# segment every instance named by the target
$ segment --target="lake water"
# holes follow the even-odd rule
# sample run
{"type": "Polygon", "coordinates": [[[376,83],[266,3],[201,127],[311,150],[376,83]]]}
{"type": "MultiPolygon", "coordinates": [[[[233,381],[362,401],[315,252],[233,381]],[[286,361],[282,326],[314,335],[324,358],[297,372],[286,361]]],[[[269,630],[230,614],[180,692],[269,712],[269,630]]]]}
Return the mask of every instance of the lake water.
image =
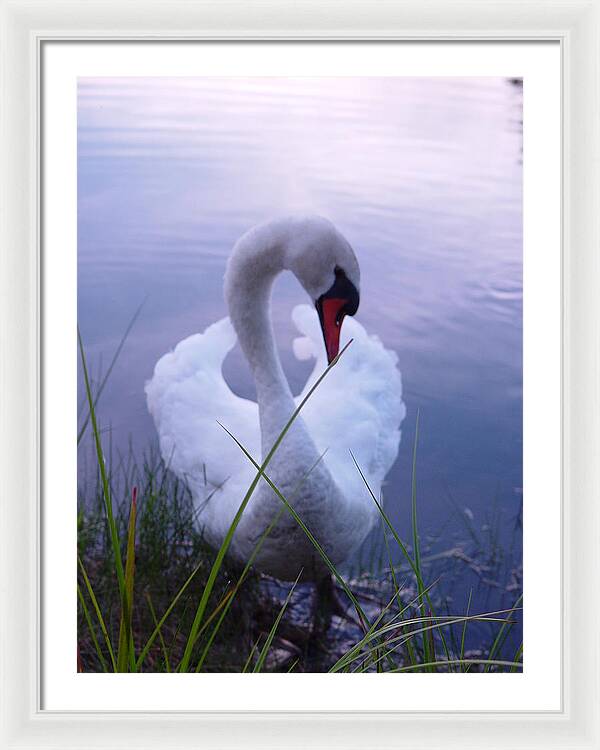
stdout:
{"type": "MultiPolygon", "coordinates": [[[[182,339],[227,314],[221,289],[225,263],[235,239],[253,224],[284,212],[316,212],[331,219],[355,248],[362,270],[360,322],[399,355],[407,410],[399,456],[386,485],[386,506],[399,531],[410,540],[411,465],[416,413],[420,411],[417,485],[420,529],[433,555],[474,536],[493,545],[493,555],[519,574],[522,467],[522,88],[518,82],[497,78],[388,78],[316,79],[160,79],[80,79],[78,145],[79,323],[93,371],[107,364],[139,303],[145,303],[99,404],[102,424],[111,430],[113,448],[143,450],[157,438],[146,409],[143,388],[158,358],[182,339]]],[[[293,358],[290,310],[306,298],[294,279],[281,276],[274,290],[274,319],[283,365],[294,390],[298,393],[311,366],[293,358]]],[[[254,395],[248,369],[238,349],[226,361],[225,374],[234,390],[245,397],[254,395]]],[[[469,575],[455,581],[454,595],[462,611],[469,588],[492,573],[469,567],[469,575]]],[[[491,601],[483,587],[475,591],[472,612],[491,601]]]]}

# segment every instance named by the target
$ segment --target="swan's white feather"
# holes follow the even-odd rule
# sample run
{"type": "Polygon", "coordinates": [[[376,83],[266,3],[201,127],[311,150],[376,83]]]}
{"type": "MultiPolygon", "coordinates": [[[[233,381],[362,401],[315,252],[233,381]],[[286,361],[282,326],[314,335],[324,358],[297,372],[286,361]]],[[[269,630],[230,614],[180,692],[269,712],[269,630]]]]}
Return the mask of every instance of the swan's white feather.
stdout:
{"type": "MultiPolygon", "coordinates": [[[[256,460],[260,460],[260,432],[257,403],[236,396],[231,390],[222,375],[223,360],[236,343],[236,335],[228,317],[206,328],[205,333],[189,336],[158,361],[152,378],[146,385],[148,407],[158,431],[162,456],[176,474],[188,482],[198,508],[198,519],[210,541],[220,544],[254,475],[251,465],[235,443],[219,424],[226,426],[246,447],[256,460]]],[[[405,413],[400,374],[395,353],[385,349],[377,337],[368,335],[362,325],[352,318],[346,318],[342,330],[342,347],[352,337],[353,342],[304,407],[302,414],[307,428],[345,500],[345,512],[367,518],[375,524],[378,512],[352,460],[351,451],[378,497],[384,477],[396,458],[400,437],[399,427],[405,413]]],[[[302,336],[294,341],[294,352],[299,359],[315,358],[314,369],[296,403],[300,401],[327,365],[317,312],[308,305],[300,305],[293,310],[293,320],[302,336]]]]}
{"type": "MultiPolygon", "coordinates": [[[[325,460],[343,495],[357,502],[372,502],[352,458],[353,455],[377,498],[385,476],[396,459],[400,438],[400,425],[405,415],[405,408],[402,398],[402,383],[395,352],[385,349],[377,336],[367,334],[363,326],[354,318],[346,317],[342,327],[340,349],[353,340],[336,365],[315,391],[303,409],[303,417],[320,453],[326,451],[325,460]]],[[[304,358],[307,352],[315,359],[315,366],[298,400],[302,399],[327,366],[326,354],[318,318],[314,309],[307,305],[298,305],[292,313],[293,321],[303,337],[294,340],[294,352],[304,358]]]]}
{"type": "MultiPolygon", "coordinates": [[[[157,427],[162,455],[176,473],[188,482],[196,504],[198,520],[210,542],[217,545],[222,541],[255,473],[252,465],[218,423],[230,430],[247,448],[257,461],[270,450],[297,404],[327,364],[315,307],[299,306],[292,315],[301,335],[295,344],[295,354],[302,359],[315,358],[315,367],[303,394],[294,400],[279,359],[270,319],[270,298],[275,277],[284,270],[291,270],[314,304],[322,304],[327,295],[341,294],[349,310],[357,308],[360,285],[360,267],[352,247],[330,221],[318,216],[287,216],[256,225],[237,240],[227,263],[224,280],[224,294],[230,317],[211,326],[202,334],[189,337],[159,361],[147,389],[148,405],[157,427]],[[221,374],[223,359],[236,342],[236,333],[256,384],[257,404],[235,396],[221,374]]],[[[397,453],[404,409],[396,357],[350,316],[342,327],[342,345],[351,337],[355,341],[324,380],[288,432],[269,463],[268,474],[336,565],[346,560],[360,544],[379,517],[376,507],[353,462],[355,457],[376,497],[397,453]]],[[[254,567],[283,579],[292,581],[302,568],[304,576],[319,580],[329,573],[318,552],[291,515],[283,514],[255,557],[254,567]]],[[[281,508],[280,500],[264,479],[258,483],[233,537],[229,552],[241,562],[247,562],[259,538],[281,508]]],[[[331,320],[325,326],[331,335],[331,320]]]]}
{"type": "Polygon", "coordinates": [[[260,437],[257,403],[234,395],[223,377],[222,365],[226,355],[236,343],[236,334],[228,317],[209,326],[202,334],[195,334],[181,341],[172,352],[165,354],[156,364],[153,377],[146,385],[147,405],[156,425],[162,455],[172,471],[187,482],[193,494],[201,524],[210,539],[218,543],[225,533],[242,498],[253,475],[250,465],[236,444],[220,425],[226,426],[255,457],[260,458],[260,437]],[[218,503],[208,500],[218,490],[218,503]]]}

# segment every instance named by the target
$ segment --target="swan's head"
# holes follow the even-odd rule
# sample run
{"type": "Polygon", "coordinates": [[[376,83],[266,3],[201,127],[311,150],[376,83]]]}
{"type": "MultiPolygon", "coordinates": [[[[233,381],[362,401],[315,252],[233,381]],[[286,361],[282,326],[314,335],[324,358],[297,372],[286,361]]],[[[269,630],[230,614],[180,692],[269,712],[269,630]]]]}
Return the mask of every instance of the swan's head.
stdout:
{"type": "Polygon", "coordinates": [[[335,280],[331,287],[316,299],[315,304],[319,317],[327,353],[328,364],[339,354],[339,347],[341,328],[345,315],[355,315],[359,305],[359,293],[357,287],[351,282],[346,273],[341,267],[336,266],[334,270],[335,280]]]}
{"type": "Polygon", "coordinates": [[[316,217],[312,217],[303,223],[300,231],[294,233],[294,237],[287,249],[287,266],[296,276],[315,304],[319,316],[329,364],[338,355],[341,329],[345,315],[355,315],[359,305],[360,270],[355,254],[347,240],[341,235],[329,221],[316,217]]]}

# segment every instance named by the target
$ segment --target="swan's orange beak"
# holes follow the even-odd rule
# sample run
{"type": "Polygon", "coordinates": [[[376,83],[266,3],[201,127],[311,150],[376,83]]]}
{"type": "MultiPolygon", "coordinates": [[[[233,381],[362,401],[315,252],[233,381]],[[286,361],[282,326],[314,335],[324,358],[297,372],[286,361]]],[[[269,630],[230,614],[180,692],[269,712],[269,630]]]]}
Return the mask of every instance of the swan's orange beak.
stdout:
{"type": "Polygon", "coordinates": [[[345,316],[344,308],[347,306],[349,300],[337,298],[322,298],[317,305],[322,330],[327,354],[328,363],[330,364],[337,355],[339,351],[340,336],[342,323],[345,316]]]}
{"type": "Polygon", "coordinates": [[[328,362],[330,365],[339,352],[341,327],[345,315],[355,315],[359,305],[359,294],[357,288],[347,277],[344,271],[336,266],[334,270],[334,282],[330,289],[319,297],[315,302],[323,334],[328,362]]]}

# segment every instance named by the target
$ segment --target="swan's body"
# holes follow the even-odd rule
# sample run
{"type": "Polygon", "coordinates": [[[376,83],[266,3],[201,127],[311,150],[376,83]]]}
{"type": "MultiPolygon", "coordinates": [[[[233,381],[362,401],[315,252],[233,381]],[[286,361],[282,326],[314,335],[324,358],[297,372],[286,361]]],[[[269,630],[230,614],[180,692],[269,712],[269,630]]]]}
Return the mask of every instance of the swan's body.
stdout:
{"type": "MultiPolygon", "coordinates": [[[[293,319],[301,335],[293,344],[298,359],[315,358],[315,366],[302,394],[294,399],[277,356],[270,318],[270,291],[275,276],[286,268],[293,271],[314,301],[339,295],[339,288],[359,288],[359,268],[350,246],[328,221],[313,217],[274,221],[251,230],[236,243],[225,274],[225,293],[231,315],[179,343],[173,352],[161,357],[146,388],[149,409],[159,433],[161,453],[173,471],[188,482],[198,509],[198,518],[210,543],[220,545],[256,471],[218,421],[237,437],[258,463],[266,455],[299,402],[328,364],[316,310],[304,304],[293,309],[293,319]],[[255,379],[258,403],[237,397],[222,376],[222,361],[236,343],[236,333],[255,379]],[[331,284],[341,268],[345,287],[331,284]]],[[[352,459],[351,451],[376,495],[397,454],[404,411],[396,354],[387,350],[356,321],[346,317],[340,343],[355,340],[313,394],[283,440],[267,469],[267,474],[291,504],[335,564],[341,563],[358,547],[379,517],[378,511],[352,459]]],[[[286,581],[294,579],[302,567],[306,578],[320,579],[326,571],[319,555],[296,521],[285,512],[263,544],[254,566],[286,581]]],[[[244,563],[282,503],[263,479],[251,498],[234,536],[229,553],[244,563]]],[[[326,334],[328,353],[332,345],[326,334]]]]}

